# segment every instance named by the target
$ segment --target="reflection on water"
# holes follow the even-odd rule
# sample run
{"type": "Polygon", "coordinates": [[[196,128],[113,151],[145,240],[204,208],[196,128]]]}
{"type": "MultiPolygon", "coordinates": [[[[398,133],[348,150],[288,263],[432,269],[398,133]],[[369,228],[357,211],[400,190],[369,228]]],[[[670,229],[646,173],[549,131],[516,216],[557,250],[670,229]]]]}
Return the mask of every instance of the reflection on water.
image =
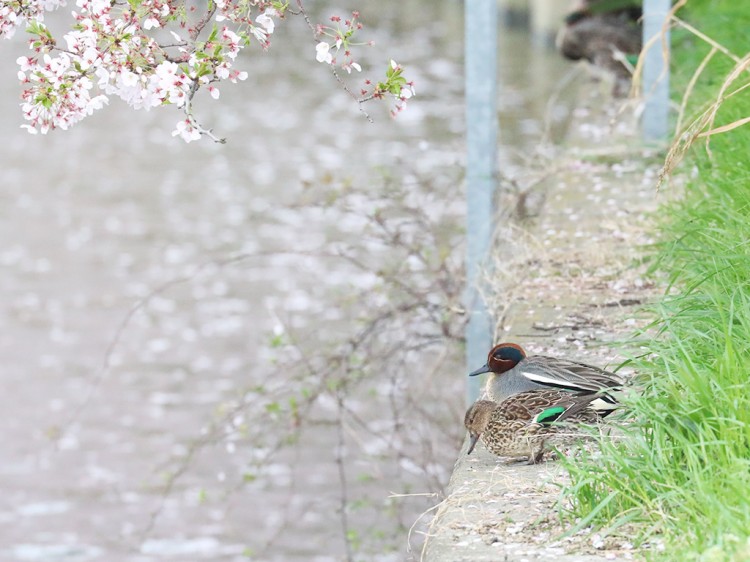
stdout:
{"type": "MultiPolygon", "coordinates": [[[[403,560],[408,526],[436,501],[433,497],[388,495],[433,492],[446,483],[461,435],[462,383],[458,325],[416,336],[413,331],[438,327],[446,305],[433,291],[430,269],[449,257],[453,266],[439,289],[458,294],[448,275],[460,269],[462,131],[461,6],[455,2],[377,2],[361,6],[362,18],[378,43],[365,57],[380,71],[388,54],[406,66],[419,91],[407,112],[392,122],[385,107],[369,106],[376,123],[369,125],[313,56],[313,44],[299,20],[279,27],[270,53],[247,53],[251,77],[245,84],[223,87],[221,102],[201,99],[199,112],[229,144],[182,143],[170,137],[177,111],[132,112],[117,100],[70,131],[32,137],[22,130],[13,60],[25,50],[18,40],[3,43],[0,125],[5,141],[0,164],[0,289],[0,323],[2,438],[0,442],[0,560],[28,560],[336,560],[345,555],[340,506],[346,503],[350,545],[368,559],[403,560]],[[368,345],[381,363],[363,366],[364,351],[346,346],[367,319],[401,303],[408,319],[386,318],[368,345]],[[349,385],[343,407],[334,381],[349,385]],[[424,305],[410,310],[403,304],[420,294],[424,305]],[[384,284],[385,271],[405,286],[384,284]],[[127,314],[143,297],[149,297],[131,317],[127,314]],[[327,364],[343,348],[348,357],[327,364]],[[411,339],[425,343],[404,350],[411,339]],[[425,252],[403,250],[421,244],[425,252]]],[[[523,35],[502,32],[501,138],[510,155],[534,145],[541,135],[549,94],[566,68],[554,53],[530,51],[523,35]]]]}

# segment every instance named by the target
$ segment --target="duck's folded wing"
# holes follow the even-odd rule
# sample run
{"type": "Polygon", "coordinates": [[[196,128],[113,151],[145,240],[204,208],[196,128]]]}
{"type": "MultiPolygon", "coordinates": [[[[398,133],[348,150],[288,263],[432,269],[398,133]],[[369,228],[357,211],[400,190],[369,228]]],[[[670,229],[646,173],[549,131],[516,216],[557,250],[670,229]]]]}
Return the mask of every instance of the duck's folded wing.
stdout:
{"type": "Polygon", "coordinates": [[[524,360],[518,367],[519,374],[533,382],[556,388],[572,391],[584,391],[595,392],[606,389],[619,387],[623,385],[623,380],[617,375],[590,365],[567,360],[542,356],[533,356],[524,360]]]}
{"type": "Polygon", "coordinates": [[[609,412],[603,412],[598,408],[596,403],[602,399],[595,394],[588,394],[590,395],[577,396],[569,403],[565,410],[557,419],[558,423],[567,420],[590,423],[596,423],[609,412]]]}
{"type": "Polygon", "coordinates": [[[507,420],[531,421],[542,410],[570,398],[568,392],[551,389],[545,389],[543,390],[527,391],[513,395],[501,403],[498,414],[507,420]]]}

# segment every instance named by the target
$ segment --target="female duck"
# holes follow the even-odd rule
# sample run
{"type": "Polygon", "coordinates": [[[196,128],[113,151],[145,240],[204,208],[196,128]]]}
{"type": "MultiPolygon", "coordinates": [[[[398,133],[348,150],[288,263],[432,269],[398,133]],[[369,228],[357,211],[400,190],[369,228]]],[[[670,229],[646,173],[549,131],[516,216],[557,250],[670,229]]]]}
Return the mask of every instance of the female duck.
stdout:
{"type": "Polygon", "coordinates": [[[580,437],[573,429],[575,423],[596,423],[602,418],[591,406],[591,401],[597,397],[593,394],[583,395],[557,390],[539,390],[519,393],[499,403],[487,400],[478,400],[466,412],[464,423],[470,435],[470,443],[467,454],[471,454],[480,436],[489,451],[497,455],[518,458],[528,458],[528,464],[534,464],[541,461],[548,439],[559,445],[580,437]]]}

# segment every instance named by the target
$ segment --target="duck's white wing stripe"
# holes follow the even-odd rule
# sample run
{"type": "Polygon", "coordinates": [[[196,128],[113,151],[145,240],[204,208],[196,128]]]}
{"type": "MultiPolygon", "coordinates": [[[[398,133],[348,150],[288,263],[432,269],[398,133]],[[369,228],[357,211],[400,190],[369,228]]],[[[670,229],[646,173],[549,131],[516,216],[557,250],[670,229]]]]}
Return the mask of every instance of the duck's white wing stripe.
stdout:
{"type": "Polygon", "coordinates": [[[563,372],[554,374],[535,371],[521,371],[520,374],[528,380],[539,384],[553,386],[558,388],[571,389],[576,389],[592,391],[604,390],[610,386],[604,382],[592,378],[591,380],[570,370],[566,370],[563,372]]]}
{"type": "MultiPolygon", "coordinates": [[[[597,387],[583,380],[575,381],[571,379],[574,377],[557,377],[537,372],[523,371],[520,373],[530,381],[540,384],[549,385],[556,387],[561,387],[586,390],[596,389],[597,387]]],[[[581,379],[580,375],[575,377],[581,379]]]]}
{"type": "Polygon", "coordinates": [[[523,376],[531,381],[536,382],[540,384],[549,384],[557,386],[561,384],[562,381],[558,378],[553,377],[536,372],[522,371],[521,373],[523,376]]]}

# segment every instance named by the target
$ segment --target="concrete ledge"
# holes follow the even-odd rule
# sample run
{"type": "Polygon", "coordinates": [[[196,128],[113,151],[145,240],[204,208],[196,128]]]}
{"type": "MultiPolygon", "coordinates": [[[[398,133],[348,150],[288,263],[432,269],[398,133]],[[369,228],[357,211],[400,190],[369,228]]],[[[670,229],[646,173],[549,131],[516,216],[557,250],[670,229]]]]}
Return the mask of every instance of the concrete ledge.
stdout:
{"type": "MultiPolygon", "coordinates": [[[[573,131],[573,145],[548,164],[555,171],[524,194],[524,205],[534,204],[531,195],[539,196],[538,208],[526,208],[522,216],[535,218],[514,222],[507,215],[501,219],[490,299],[497,320],[495,340],[520,343],[531,354],[544,353],[613,368],[623,359],[611,341],[624,338],[645,323],[645,316],[637,310],[660,292],[637,265],[642,246],[649,243],[647,214],[656,207],[655,178],[659,165],[648,165],[635,140],[636,128],[624,128],[631,136],[613,138],[606,112],[588,118],[573,131]],[[618,152],[605,150],[619,142],[618,152]]],[[[535,466],[505,463],[478,445],[475,453],[466,457],[464,443],[445,496],[431,524],[421,559],[430,562],[487,561],[568,561],[593,562],[630,559],[635,555],[626,537],[602,539],[585,532],[560,540],[565,531],[554,508],[565,473],[555,461],[535,466]]],[[[518,208],[512,199],[501,202],[503,209],[518,208]]],[[[478,367],[486,358],[476,358],[478,367]]]]}
{"type": "Polygon", "coordinates": [[[424,559],[433,562],[518,561],[527,560],[557,562],[599,562],[611,559],[604,556],[582,552],[581,536],[559,541],[555,540],[563,531],[556,519],[554,504],[560,488],[555,484],[563,477],[563,472],[555,462],[532,466],[521,464],[506,465],[483,449],[466,457],[464,444],[462,455],[457,462],[449,486],[449,494],[440,507],[433,522],[424,554],[424,559]],[[578,552],[574,554],[566,554],[572,548],[578,552]]]}
{"type": "MultiPolygon", "coordinates": [[[[594,562],[631,559],[634,555],[626,538],[620,541],[604,540],[585,531],[564,539],[559,539],[567,530],[561,523],[556,506],[561,486],[566,480],[566,473],[554,459],[537,465],[513,463],[490,454],[480,442],[471,456],[465,454],[469,440],[466,440],[454,467],[445,498],[438,508],[429,530],[422,559],[428,562],[491,561],[519,562],[523,561],[594,562]]],[[[615,362],[613,351],[608,345],[580,350],[570,345],[584,341],[590,344],[603,339],[603,331],[610,338],[622,333],[612,326],[628,314],[625,307],[602,307],[591,317],[575,317],[567,307],[541,307],[523,318],[513,317],[519,334],[532,334],[535,326],[558,326],[554,334],[567,333],[551,347],[564,350],[566,356],[604,365],[606,356],[615,362]]],[[[514,308],[516,314],[528,313],[530,303],[514,308]]],[[[525,338],[510,334],[502,339],[522,342],[525,338]]],[[[645,289],[639,298],[631,296],[634,301],[643,302],[649,289],[645,289]]],[[[572,308],[582,307],[581,299],[574,299],[572,308]]],[[[539,340],[545,340],[545,332],[536,335],[539,340]]]]}

